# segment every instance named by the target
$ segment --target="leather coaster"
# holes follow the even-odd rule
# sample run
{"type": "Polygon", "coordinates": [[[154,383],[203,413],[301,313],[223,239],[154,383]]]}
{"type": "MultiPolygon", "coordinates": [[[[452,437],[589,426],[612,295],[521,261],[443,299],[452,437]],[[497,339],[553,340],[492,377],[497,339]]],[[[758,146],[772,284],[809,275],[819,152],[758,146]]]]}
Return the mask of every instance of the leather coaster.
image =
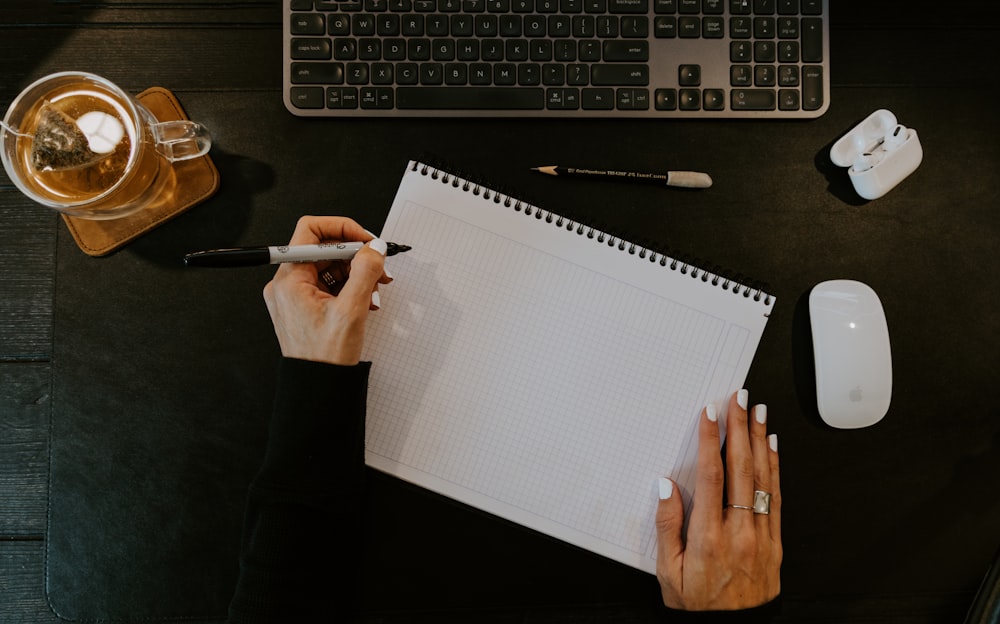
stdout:
{"type": "MultiPolygon", "coordinates": [[[[61,215],[80,249],[90,256],[102,256],[110,253],[210,197],[219,189],[219,173],[208,154],[201,157],[171,164],[174,174],[158,200],[149,206],[131,215],[111,220],[93,220],[65,215],[61,215]]],[[[152,87],[137,95],[136,99],[149,109],[159,121],[188,120],[187,116],[177,99],[169,90],[159,87],[152,87]]]]}

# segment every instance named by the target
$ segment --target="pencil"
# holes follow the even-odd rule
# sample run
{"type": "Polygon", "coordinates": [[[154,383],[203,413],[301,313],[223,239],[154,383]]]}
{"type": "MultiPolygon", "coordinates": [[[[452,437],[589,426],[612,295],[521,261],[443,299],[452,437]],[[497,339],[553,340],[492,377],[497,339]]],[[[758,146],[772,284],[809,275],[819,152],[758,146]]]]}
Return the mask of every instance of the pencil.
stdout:
{"type": "Polygon", "coordinates": [[[712,184],[712,180],[709,174],[689,171],[669,171],[665,173],[650,173],[604,169],[590,169],[555,166],[532,167],[532,170],[549,175],[577,178],[590,178],[639,183],[656,184],[662,184],[668,186],[690,188],[709,188],[712,184]]]}

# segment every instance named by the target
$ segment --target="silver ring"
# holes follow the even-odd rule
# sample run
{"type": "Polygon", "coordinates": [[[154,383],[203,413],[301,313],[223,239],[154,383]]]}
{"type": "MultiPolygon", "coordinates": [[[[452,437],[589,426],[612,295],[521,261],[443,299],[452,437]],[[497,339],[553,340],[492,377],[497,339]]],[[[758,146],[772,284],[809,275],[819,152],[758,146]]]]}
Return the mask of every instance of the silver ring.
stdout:
{"type": "Polygon", "coordinates": [[[754,501],[752,506],[746,505],[728,504],[727,507],[737,509],[748,510],[752,511],[756,514],[765,515],[769,515],[770,507],[771,494],[760,490],[755,490],[754,495],[754,501]]]}
{"type": "Polygon", "coordinates": [[[753,510],[755,514],[768,515],[770,510],[771,494],[757,489],[754,493],[754,499],[753,510]]]}

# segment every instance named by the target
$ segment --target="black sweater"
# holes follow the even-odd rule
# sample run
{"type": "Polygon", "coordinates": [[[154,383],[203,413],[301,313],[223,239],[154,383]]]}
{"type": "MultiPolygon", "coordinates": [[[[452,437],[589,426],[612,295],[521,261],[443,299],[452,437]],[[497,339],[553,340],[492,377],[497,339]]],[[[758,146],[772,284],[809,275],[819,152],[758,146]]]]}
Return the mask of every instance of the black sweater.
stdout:
{"type": "Polygon", "coordinates": [[[361,559],[361,499],[363,495],[365,407],[370,362],[347,367],[290,359],[281,359],[277,388],[264,463],[249,489],[242,541],[239,581],[229,609],[230,623],[344,621],[355,608],[353,602],[360,592],[357,578],[333,581],[334,570],[353,570],[361,559]]]}
{"type": "MultiPolygon", "coordinates": [[[[363,528],[361,517],[363,506],[365,409],[370,363],[363,362],[355,366],[340,366],[282,358],[265,459],[261,469],[250,486],[243,531],[240,576],[229,610],[230,624],[304,622],[343,622],[355,620],[361,587],[357,575],[343,580],[343,570],[358,570],[362,560],[363,528]]],[[[760,608],[723,614],[687,614],[664,610],[665,622],[768,622],[778,606],[775,602],[760,608]]]]}

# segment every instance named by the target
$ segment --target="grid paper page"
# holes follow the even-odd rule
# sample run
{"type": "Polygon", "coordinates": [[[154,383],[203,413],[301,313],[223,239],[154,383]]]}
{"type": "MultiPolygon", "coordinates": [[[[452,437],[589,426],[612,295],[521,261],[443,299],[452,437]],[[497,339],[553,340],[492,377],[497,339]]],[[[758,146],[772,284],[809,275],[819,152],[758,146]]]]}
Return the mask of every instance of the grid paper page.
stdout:
{"type": "MultiPolygon", "coordinates": [[[[390,260],[395,282],[381,289],[382,310],[370,317],[365,358],[374,361],[370,383],[366,437],[367,464],[456,499],[640,569],[655,572],[656,477],[674,477],[690,501],[698,413],[709,400],[720,403],[743,382],[766,319],[767,305],[726,292],[727,306],[747,309],[739,323],[705,307],[713,301],[677,299],[679,273],[551,223],[408,168],[381,237],[414,247],[390,260]]],[[[702,282],[701,291],[722,291],[702,282]]]]}

